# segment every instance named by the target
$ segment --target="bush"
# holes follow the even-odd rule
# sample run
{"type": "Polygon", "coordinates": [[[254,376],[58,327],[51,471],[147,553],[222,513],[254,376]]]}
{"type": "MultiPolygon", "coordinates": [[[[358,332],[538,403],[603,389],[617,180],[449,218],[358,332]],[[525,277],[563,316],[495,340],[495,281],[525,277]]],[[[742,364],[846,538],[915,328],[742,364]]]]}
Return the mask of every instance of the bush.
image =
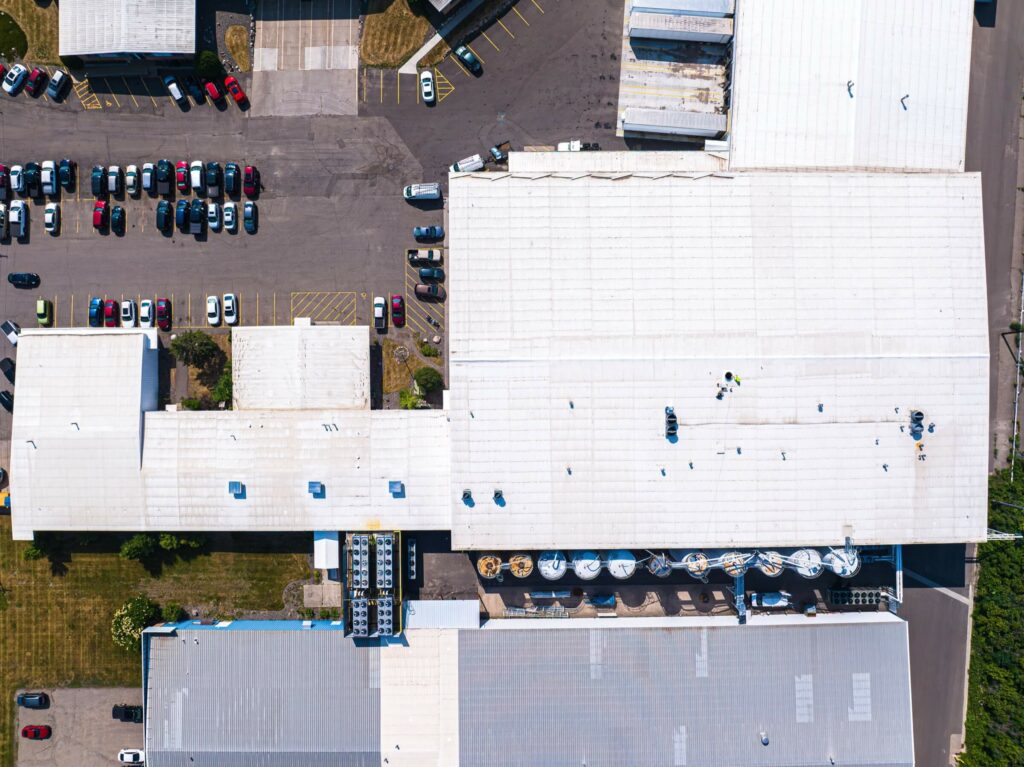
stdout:
{"type": "Polygon", "coordinates": [[[184,537],[169,533],[162,533],[159,537],[159,545],[161,549],[171,552],[184,548],[193,549],[201,548],[205,541],[203,536],[184,537]]]}
{"type": "Polygon", "coordinates": [[[232,369],[230,359],[225,365],[220,377],[211,392],[211,396],[214,402],[221,403],[226,403],[226,407],[230,408],[233,394],[232,369]]]}
{"type": "Polygon", "coordinates": [[[124,559],[141,561],[149,558],[156,552],[157,546],[157,540],[153,535],[141,533],[133,536],[123,543],[120,549],[120,557],[124,559]]]}
{"type": "Polygon", "coordinates": [[[189,366],[199,368],[204,368],[219,355],[220,349],[210,336],[200,331],[185,331],[177,335],[170,345],[170,351],[174,357],[189,366]]]}
{"type": "Polygon", "coordinates": [[[127,601],[124,605],[115,612],[111,626],[112,638],[115,644],[129,651],[139,651],[142,631],[157,620],[160,614],[158,605],[145,596],[140,594],[127,601]]]}
{"type": "Polygon", "coordinates": [[[167,623],[176,623],[181,621],[185,618],[186,614],[182,606],[176,603],[168,603],[162,607],[161,614],[163,621],[167,623]]]}
{"type": "Polygon", "coordinates": [[[213,80],[218,80],[224,77],[224,72],[223,66],[216,52],[209,50],[203,50],[196,56],[195,65],[195,71],[201,77],[213,80]]]}
{"type": "Polygon", "coordinates": [[[46,552],[35,542],[33,542],[23,551],[23,558],[27,561],[35,561],[41,559],[46,556],[46,552]]]}
{"type": "Polygon", "coordinates": [[[440,356],[440,351],[434,346],[428,342],[424,341],[419,341],[419,348],[422,355],[429,358],[435,358],[440,356]]]}
{"type": "Polygon", "coordinates": [[[401,409],[410,410],[419,408],[422,404],[422,399],[409,389],[404,389],[399,392],[399,404],[401,409]]]}
{"type": "Polygon", "coordinates": [[[203,403],[197,398],[183,398],[179,404],[186,410],[196,411],[201,409],[203,403]]]}
{"type": "Polygon", "coordinates": [[[443,385],[443,379],[441,373],[436,369],[429,367],[425,367],[417,370],[414,374],[414,379],[420,388],[427,393],[440,389],[443,385]]]}

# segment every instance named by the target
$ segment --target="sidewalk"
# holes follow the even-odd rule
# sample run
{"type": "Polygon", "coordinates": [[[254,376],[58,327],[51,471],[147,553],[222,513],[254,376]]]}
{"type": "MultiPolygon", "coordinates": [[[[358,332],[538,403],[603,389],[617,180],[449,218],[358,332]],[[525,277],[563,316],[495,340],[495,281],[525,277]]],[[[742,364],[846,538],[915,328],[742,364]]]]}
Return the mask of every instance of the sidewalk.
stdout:
{"type": "Polygon", "coordinates": [[[404,64],[398,70],[399,74],[417,74],[417,62],[438,44],[448,34],[456,27],[471,13],[482,4],[484,0],[468,0],[449,20],[445,22],[429,40],[404,64]]]}

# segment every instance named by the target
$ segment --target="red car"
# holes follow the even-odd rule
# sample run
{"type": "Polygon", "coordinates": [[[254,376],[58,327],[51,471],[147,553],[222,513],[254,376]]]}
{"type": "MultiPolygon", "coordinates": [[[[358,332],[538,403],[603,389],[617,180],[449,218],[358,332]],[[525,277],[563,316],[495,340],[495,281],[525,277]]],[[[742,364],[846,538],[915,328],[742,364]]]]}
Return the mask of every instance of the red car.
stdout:
{"type": "Polygon", "coordinates": [[[21,733],[22,738],[37,740],[48,739],[52,734],[51,726],[43,725],[29,725],[22,728],[21,733]]]}
{"type": "Polygon", "coordinates": [[[392,324],[397,328],[403,327],[405,323],[404,304],[404,298],[400,295],[393,295],[390,297],[391,303],[392,324]]]}
{"type": "Polygon", "coordinates": [[[187,195],[190,189],[188,163],[184,161],[180,161],[176,163],[176,184],[180,193],[187,195]]]}
{"type": "Polygon", "coordinates": [[[260,187],[260,175],[258,170],[255,166],[247,165],[244,170],[243,187],[243,191],[247,196],[252,197],[256,195],[260,187]]]}
{"type": "Polygon", "coordinates": [[[213,102],[219,102],[223,98],[223,94],[218,87],[217,84],[211,81],[206,81],[205,86],[206,93],[213,102]]]}
{"type": "Polygon", "coordinates": [[[247,101],[247,96],[240,86],[236,78],[229,74],[224,81],[225,88],[232,96],[236,103],[241,104],[247,101]]]}
{"type": "Polygon", "coordinates": [[[119,323],[119,310],[118,301],[111,299],[107,299],[104,303],[104,327],[117,327],[119,323]]]}
{"type": "Polygon", "coordinates": [[[44,71],[39,68],[33,68],[30,73],[25,89],[30,96],[36,97],[45,83],[46,75],[44,71]]]}
{"type": "Polygon", "coordinates": [[[165,298],[158,298],[156,301],[156,322],[159,329],[166,332],[170,330],[171,326],[172,311],[170,302],[165,298]]]}
{"type": "Polygon", "coordinates": [[[106,200],[98,200],[94,203],[93,216],[93,224],[94,228],[99,229],[103,228],[107,225],[108,205],[106,200]]]}

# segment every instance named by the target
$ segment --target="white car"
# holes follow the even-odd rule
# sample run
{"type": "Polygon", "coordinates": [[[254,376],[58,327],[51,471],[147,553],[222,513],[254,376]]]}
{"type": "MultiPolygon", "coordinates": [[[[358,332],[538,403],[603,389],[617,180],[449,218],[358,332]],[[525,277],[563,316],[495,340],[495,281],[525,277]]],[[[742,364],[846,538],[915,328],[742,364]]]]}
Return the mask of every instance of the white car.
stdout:
{"type": "Polygon", "coordinates": [[[26,203],[22,200],[14,200],[10,206],[10,235],[19,239],[23,238],[27,232],[27,225],[28,209],[26,203]]]}
{"type": "Polygon", "coordinates": [[[0,239],[7,239],[9,235],[8,221],[9,221],[7,204],[0,203],[0,239]]]}
{"type": "Polygon", "coordinates": [[[122,764],[132,764],[141,765],[145,763],[145,751],[138,749],[121,749],[118,754],[118,762],[122,764]]]}
{"type": "Polygon", "coordinates": [[[224,320],[227,325],[236,325],[238,321],[238,309],[236,296],[232,293],[228,293],[223,295],[224,320]]]}
{"type": "Polygon", "coordinates": [[[203,179],[204,169],[204,165],[202,161],[192,161],[190,164],[190,180],[192,189],[198,193],[202,191],[204,183],[203,179]]]}
{"type": "Polygon", "coordinates": [[[9,95],[16,95],[22,86],[28,74],[27,68],[20,64],[14,64],[4,78],[2,85],[3,90],[9,95]]]}
{"type": "Polygon", "coordinates": [[[213,295],[207,297],[206,305],[207,307],[207,319],[210,326],[215,326],[219,325],[221,321],[220,306],[220,301],[218,297],[213,295]]]}
{"type": "Polygon", "coordinates": [[[136,195],[139,191],[139,186],[138,169],[136,165],[132,164],[126,168],[126,190],[129,195],[136,195]]]}
{"type": "Polygon", "coordinates": [[[113,165],[109,167],[107,174],[107,192],[114,195],[120,194],[122,180],[120,167],[116,165],[113,165]]]}
{"type": "Polygon", "coordinates": [[[54,202],[50,202],[45,206],[44,215],[44,227],[45,231],[52,235],[56,236],[59,232],[60,226],[60,208],[58,203],[54,202]]]}
{"type": "Polygon", "coordinates": [[[41,180],[42,192],[44,196],[52,196],[57,194],[57,188],[56,165],[53,160],[47,160],[42,163],[41,170],[41,180]]]}
{"type": "Polygon", "coordinates": [[[436,97],[433,72],[430,70],[425,70],[420,73],[420,78],[421,96],[424,103],[427,104],[433,103],[436,97]]]}
{"type": "Polygon", "coordinates": [[[132,328],[136,326],[136,303],[133,299],[122,300],[120,307],[121,317],[121,326],[132,328]]]}
{"type": "Polygon", "coordinates": [[[152,328],[154,325],[154,304],[152,300],[147,299],[141,301],[139,308],[139,326],[143,328],[152,328]]]}
{"type": "Polygon", "coordinates": [[[237,213],[237,204],[232,201],[224,203],[223,210],[223,223],[226,230],[230,232],[236,232],[238,224],[237,213]]]}
{"type": "Polygon", "coordinates": [[[142,189],[148,192],[152,191],[154,189],[155,179],[155,167],[153,163],[148,162],[143,164],[141,181],[142,189]]]}
{"type": "Polygon", "coordinates": [[[23,166],[19,165],[13,165],[10,170],[10,180],[12,191],[19,193],[23,193],[25,183],[23,166]]]}
{"type": "Polygon", "coordinates": [[[207,203],[207,222],[211,231],[219,231],[221,227],[220,207],[216,202],[207,203]]]}

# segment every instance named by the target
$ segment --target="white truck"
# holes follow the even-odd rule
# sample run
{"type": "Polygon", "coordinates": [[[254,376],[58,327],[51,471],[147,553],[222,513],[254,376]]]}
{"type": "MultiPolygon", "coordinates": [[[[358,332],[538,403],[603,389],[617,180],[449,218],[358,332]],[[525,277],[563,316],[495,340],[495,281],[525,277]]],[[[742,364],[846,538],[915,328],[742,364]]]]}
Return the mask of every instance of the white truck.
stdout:
{"type": "Polygon", "coordinates": [[[452,172],[474,172],[484,169],[484,160],[480,154],[474,154],[451,165],[449,169],[452,172]]]}
{"type": "Polygon", "coordinates": [[[407,249],[406,252],[407,259],[410,264],[439,264],[442,260],[442,249],[430,248],[432,249],[407,249]]]}
{"type": "Polygon", "coordinates": [[[374,298],[373,305],[374,327],[378,333],[382,333],[386,331],[388,317],[387,310],[387,306],[383,297],[379,296],[374,298]]]}

